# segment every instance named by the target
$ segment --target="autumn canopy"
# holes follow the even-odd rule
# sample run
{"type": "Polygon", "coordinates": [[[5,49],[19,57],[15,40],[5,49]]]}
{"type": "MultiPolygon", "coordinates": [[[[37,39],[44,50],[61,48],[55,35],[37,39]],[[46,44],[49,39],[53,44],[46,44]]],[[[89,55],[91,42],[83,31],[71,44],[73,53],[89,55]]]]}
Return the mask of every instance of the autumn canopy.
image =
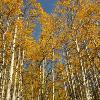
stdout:
{"type": "Polygon", "coordinates": [[[0,0],[0,100],[100,100],[100,41],[100,4],[99,0],[57,0],[54,8],[51,13],[47,13],[43,8],[41,4],[35,0],[0,0]],[[34,32],[37,33],[36,29],[40,32],[38,40],[34,35],[34,32]],[[35,27],[40,26],[39,30],[35,27]]]}

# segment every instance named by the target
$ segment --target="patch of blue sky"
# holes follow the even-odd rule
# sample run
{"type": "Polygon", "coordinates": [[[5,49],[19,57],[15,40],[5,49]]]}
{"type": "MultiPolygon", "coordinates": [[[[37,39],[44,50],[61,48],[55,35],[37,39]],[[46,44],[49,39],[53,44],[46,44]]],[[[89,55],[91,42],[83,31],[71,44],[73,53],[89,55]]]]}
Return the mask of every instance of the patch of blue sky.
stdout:
{"type": "Polygon", "coordinates": [[[37,41],[38,41],[38,40],[40,37],[41,29],[41,25],[37,23],[35,29],[33,33],[33,35],[37,41]]]}
{"type": "MultiPolygon", "coordinates": [[[[50,14],[50,12],[51,14],[55,6],[57,0],[37,0],[37,2],[39,2],[44,10],[46,12],[50,14]]],[[[39,39],[41,30],[41,26],[38,24],[37,23],[34,33],[33,31],[33,35],[37,41],[39,39]]]]}
{"type": "Polygon", "coordinates": [[[42,6],[42,7],[44,10],[45,11],[48,13],[51,13],[55,5],[57,0],[37,0],[37,2],[39,2],[42,6]]]}

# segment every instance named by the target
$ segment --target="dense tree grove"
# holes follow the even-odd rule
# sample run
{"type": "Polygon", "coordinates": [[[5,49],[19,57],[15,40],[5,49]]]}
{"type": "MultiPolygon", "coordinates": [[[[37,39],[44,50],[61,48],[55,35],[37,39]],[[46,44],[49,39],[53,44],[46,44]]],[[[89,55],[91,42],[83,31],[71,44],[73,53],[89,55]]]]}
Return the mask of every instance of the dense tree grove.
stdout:
{"type": "Polygon", "coordinates": [[[46,13],[42,8],[40,3],[36,2],[36,0],[0,0],[0,100],[100,100],[100,1],[98,0],[58,0],[51,14],[46,13]],[[33,36],[35,29],[37,24],[40,25],[40,36],[38,40],[33,36]]]}

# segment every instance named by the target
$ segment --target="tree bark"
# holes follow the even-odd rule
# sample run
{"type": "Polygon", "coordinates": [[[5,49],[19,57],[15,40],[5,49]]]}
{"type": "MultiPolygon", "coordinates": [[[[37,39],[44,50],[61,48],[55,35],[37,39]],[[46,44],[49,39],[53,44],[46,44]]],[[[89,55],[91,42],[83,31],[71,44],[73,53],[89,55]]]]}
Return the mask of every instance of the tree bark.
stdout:
{"type": "Polygon", "coordinates": [[[53,92],[53,100],[55,100],[55,83],[54,85],[55,80],[54,69],[54,47],[53,49],[53,60],[52,71],[52,75],[53,87],[52,86],[53,92]]]}
{"type": "Polygon", "coordinates": [[[12,45],[11,52],[12,50],[11,59],[11,63],[9,71],[9,78],[7,90],[6,100],[10,100],[11,96],[11,92],[10,92],[13,79],[12,81],[13,73],[14,70],[12,69],[14,68],[14,64],[15,52],[16,40],[17,30],[17,26],[15,26],[15,31],[13,40],[12,45]]]}
{"type": "Polygon", "coordinates": [[[16,100],[17,95],[16,97],[16,92],[17,86],[16,88],[17,83],[18,71],[17,73],[18,69],[19,65],[20,67],[20,62],[21,58],[20,60],[21,56],[21,53],[20,48],[19,46],[18,53],[18,62],[15,69],[15,75],[14,88],[12,100],[16,100]]]}

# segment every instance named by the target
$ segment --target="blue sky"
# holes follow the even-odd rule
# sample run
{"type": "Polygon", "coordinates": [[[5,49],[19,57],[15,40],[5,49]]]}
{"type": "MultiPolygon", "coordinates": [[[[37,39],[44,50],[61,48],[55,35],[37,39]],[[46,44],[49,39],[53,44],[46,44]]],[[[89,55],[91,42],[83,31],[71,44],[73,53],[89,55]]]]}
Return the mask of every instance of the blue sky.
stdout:
{"type": "MultiPolygon", "coordinates": [[[[37,0],[37,2],[39,2],[44,10],[45,11],[48,13],[51,13],[54,7],[57,0],[37,0]]],[[[33,33],[33,34],[37,41],[39,39],[40,35],[40,29],[41,31],[40,26],[40,25],[37,24],[34,32],[33,33]]]]}
{"type": "Polygon", "coordinates": [[[57,0],[37,0],[37,2],[41,3],[42,8],[48,13],[51,13],[53,8],[54,8],[54,6],[57,0]]]}

